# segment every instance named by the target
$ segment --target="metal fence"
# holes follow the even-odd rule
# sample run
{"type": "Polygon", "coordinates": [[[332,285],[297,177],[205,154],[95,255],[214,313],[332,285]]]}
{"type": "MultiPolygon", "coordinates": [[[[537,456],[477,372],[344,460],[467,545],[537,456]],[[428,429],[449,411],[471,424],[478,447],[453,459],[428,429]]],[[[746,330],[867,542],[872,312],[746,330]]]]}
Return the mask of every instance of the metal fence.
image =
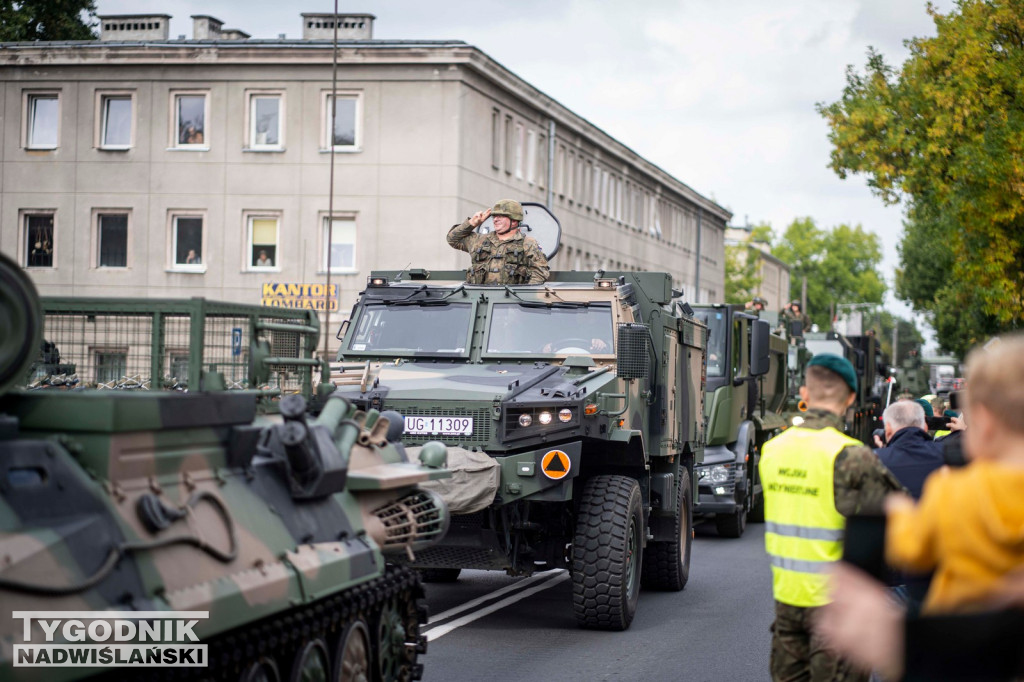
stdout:
{"type": "Polygon", "coordinates": [[[313,369],[320,364],[313,356],[319,337],[319,321],[315,312],[209,301],[199,298],[184,300],[160,299],[94,299],[46,296],[41,299],[45,317],[43,349],[28,381],[30,389],[50,386],[156,390],[225,390],[254,388],[311,394],[313,369]]]}

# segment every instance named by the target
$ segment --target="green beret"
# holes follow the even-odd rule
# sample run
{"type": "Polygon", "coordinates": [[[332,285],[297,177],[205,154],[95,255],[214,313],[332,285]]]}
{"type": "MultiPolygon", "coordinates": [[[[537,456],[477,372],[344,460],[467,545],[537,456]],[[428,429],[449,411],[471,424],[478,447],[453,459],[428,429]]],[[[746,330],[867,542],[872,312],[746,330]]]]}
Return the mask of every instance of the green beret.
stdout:
{"type": "Polygon", "coordinates": [[[934,415],[933,409],[931,404],[926,400],[922,398],[919,398],[914,401],[921,405],[924,410],[926,417],[933,417],[934,415]]]}
{"type": "Polygon", "coordinates": [[[840,376],[853,392],[857,392],[857,377],[853,366],[849,361],[844,358],[834,354],[824,353],[815,355],[809,362],[807,366],[820,366],[840,376]]]}

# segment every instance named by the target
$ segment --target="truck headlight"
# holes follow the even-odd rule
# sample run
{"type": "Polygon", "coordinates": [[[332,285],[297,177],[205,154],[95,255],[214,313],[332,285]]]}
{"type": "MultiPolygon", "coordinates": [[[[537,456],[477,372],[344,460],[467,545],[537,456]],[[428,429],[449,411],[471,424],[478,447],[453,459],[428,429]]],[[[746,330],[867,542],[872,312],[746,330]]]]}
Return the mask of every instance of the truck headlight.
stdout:
{"type": "Polygon", "coordinates": [[[804,419],[805,418],[800,415],[795,415],[792,419],[792,425],[795,426],[799,426],[804,423],[804,419]]]}
{"type": "Polygon", "coordinates": [[[704,482],[712,485],[716,485],[726,483],[729,479],[729,468],[725,465],[715,465],[709,469],[705,478],[704,477],[704,482]]]}
{"type": "Polygon", "coordinates": [[[551,412],[547,411],[541,411],[538,416],[538,420],[541,425],[549,425],[552,421],[552,416],[551,412]]]}
{"type": "Polygon", "coordinates": [[[533,419],[531,415],[527,413],[519,415],[518,422],[521,427],[529,427],[533,423],[533,419]]]}
{"type": "Polygon", "coordinates": [[[567,408],[563,408],[558,413],[558,417],[560,421],[564,423],[572,420],[572,411],[567,408]]]}

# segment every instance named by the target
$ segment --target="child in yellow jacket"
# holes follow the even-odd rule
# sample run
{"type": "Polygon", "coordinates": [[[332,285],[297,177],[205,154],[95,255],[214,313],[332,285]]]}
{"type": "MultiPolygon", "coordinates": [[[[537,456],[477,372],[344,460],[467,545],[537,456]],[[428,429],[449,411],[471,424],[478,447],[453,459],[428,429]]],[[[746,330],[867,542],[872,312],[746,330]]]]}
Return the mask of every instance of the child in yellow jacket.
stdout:
{"type": "Polygon", "coordinates": [[[969,422],[964,434],[964,446],[971,462],[963,469],[937,471],[927,478],[919,504],[903,494],[891,496],[887,501],[887,562],[896,567],[913,571],[936,570],[922,610],[929,613],[959,611],[980,607],[1000,590],[1009,572],[1024,567],[1024,335],[1011,335],[971,353],[968,360],[965,414],[969,422]]]}

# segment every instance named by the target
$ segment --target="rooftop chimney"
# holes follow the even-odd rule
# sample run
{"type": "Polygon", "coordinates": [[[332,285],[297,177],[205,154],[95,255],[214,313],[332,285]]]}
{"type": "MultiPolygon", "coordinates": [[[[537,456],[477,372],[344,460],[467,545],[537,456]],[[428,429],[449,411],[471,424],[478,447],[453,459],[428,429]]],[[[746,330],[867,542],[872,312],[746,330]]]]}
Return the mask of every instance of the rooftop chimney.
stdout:
{"type": "Polygon", "coordinates": [[[192,15],[193,23],[193,39],[198,40],[243,40],[248,39],[250,35],[238,29],[223,29],[223,22],[217,18],[207,15],[192,15]]]}
{"type": "Polygon", "coordinates": [[[104,15],[98,16],[100,23],[100,41],[154,41],[167,40],[169,36],[169,27],[171,16],[164,14],[122,14],[118,15],[104,15]]]}
{"type": "Polygon", "coordinates": [[[337,34],[339,40],[371,40],[375,16],[371,14],[355,13],[350,14],[316,13],[302,13],[303,29],[302,37],[306,40],[333,40],[334,36],[335,22],[337,22],[337,34]]]}

